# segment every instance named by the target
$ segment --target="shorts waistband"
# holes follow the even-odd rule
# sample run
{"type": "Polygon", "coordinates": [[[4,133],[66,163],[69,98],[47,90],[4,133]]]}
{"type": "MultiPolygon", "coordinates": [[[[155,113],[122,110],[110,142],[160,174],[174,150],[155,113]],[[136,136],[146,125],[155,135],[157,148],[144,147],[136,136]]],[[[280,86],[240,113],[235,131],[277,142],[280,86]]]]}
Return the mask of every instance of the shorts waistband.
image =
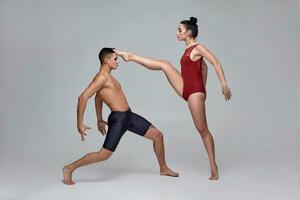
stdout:
{"type": "Polygon", "coordinates": [[[131,111],[130,107],[128,110],[124,111],[111,111],[111,114],[126,114],[131,112],[131,111]]]}

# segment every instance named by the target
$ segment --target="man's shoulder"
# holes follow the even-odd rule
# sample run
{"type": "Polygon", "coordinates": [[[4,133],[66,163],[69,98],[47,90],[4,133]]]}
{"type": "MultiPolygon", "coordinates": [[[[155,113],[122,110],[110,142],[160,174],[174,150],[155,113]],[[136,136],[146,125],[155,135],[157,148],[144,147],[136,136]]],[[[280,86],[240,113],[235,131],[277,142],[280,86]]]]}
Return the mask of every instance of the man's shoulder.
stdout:
{"type": "Polygon", "coordinates": [[[102,73],[98,72],[95,76],[94,79],[102,79],[106,80],[110,77],[108,76],[110,75],[102,73]]]}
{"type": "Polygon", "coordinates": [[[108,79],[108,75],[106,74],[100,73],[100,72],[96,74],[93,80],[93,81],[101,83],[105,83],[108,79]]]}

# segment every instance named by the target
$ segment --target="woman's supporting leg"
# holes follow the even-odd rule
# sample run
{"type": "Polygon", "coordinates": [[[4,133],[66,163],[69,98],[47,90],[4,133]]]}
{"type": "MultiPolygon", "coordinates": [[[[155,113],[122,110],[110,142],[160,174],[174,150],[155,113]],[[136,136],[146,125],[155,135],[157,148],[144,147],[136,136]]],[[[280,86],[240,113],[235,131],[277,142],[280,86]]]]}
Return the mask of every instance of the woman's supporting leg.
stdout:
{"type": "Polygon", "coordinates": [[[203,142],[207,152],[210,164],[211,173],[210,180],[217,180],[218,178],[218,170],[217,165],[215,159],[215,154],[214,141],[212,135],[209,130],[207,124],[205,109],[205,94],[201,93],[194,93],[189,97],[188,102],[189,108],[196,128],[201,136],[203,142]]]}

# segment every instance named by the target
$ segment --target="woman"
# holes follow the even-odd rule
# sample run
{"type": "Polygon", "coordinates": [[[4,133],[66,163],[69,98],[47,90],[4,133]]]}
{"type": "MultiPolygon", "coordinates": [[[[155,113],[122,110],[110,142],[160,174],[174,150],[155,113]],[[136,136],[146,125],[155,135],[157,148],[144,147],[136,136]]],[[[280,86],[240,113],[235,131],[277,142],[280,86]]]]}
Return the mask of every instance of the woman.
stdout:
{"type": "Polygon", "coordinates": [[[196,38],[198,34],[198,30],[197,19],[191,16],[190,20],[184,20],[180,22],[178,26],[177,39],[186,43],[186,48],[181,59],[181,75],[169,62],[162,60],[157,60],[140,56],[132,53],[126,52],[114,51],[119,55],[127,62],[129,61],[133,61],[142,65],[149,69],[156,70],[162,70],[165,74],[168,80],[178,95],[186,100],[193,119],[194,124],[199,133],[200,134],[208,155],[210,164],[211,175],[208,179],[212,180],[216,180],[219,178],[218,169],[215,158],[214,140],[208,128],[206,118],[205,107],[206,91],[205,87],[206,77],[205,63],[202,58],[205,58],[213,65],[220,81],[223,95],[225,96],[225,101],[230,100],[231,96],[231,92],[226,82],[224,73],[221,65],[217,58],[205,47],[201,44],[197,43],[196,38]],[[204,64],[204,70],[202,68],[204,64]]]}

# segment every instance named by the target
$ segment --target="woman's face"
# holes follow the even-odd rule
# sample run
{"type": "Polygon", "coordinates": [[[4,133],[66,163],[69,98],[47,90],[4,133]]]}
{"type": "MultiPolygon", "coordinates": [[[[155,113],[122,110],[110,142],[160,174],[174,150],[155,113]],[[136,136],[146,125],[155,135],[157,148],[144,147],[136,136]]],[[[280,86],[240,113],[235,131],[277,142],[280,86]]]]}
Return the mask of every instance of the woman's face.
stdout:
{"type": "Polygon", "coordinates": [[[184,40],[190,36],[190,31],[188,30],[187,29],[184,25],[180,23],[178,26],[178,30],[176,34],[177,39],[180,41],[184,40]]]}

